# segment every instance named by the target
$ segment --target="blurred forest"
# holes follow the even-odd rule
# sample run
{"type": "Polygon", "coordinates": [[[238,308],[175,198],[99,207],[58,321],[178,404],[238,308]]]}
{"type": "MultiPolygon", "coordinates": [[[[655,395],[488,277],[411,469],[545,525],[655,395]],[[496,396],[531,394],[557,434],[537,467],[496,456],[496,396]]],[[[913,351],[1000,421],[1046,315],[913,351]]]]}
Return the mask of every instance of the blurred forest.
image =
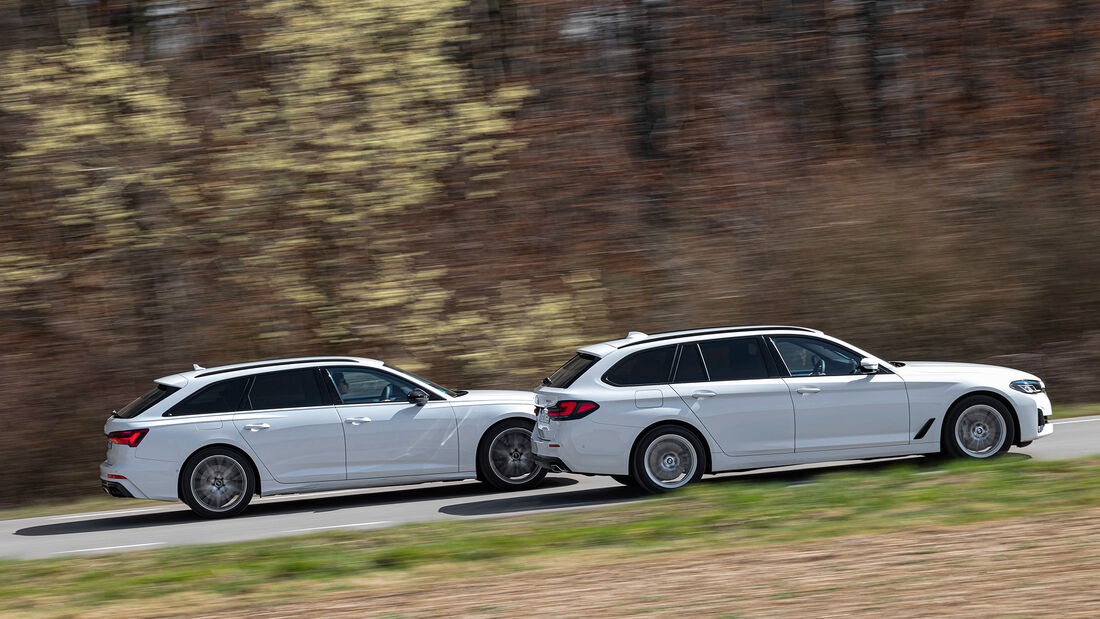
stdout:
{"type": "Polygon", "coordinates": [[[151,379],[192,367],[287,356],[339,353],[380,358],[454,386],[530,388],[583,344],[643,331],[744,323],[797,324],[819,328],[890,359],[984,360],[1035,372],[1046,378],[1055,402],[1095,401],[1094,377],[1100,374],[1100,241],[1097,133],[1100,98],[1100,3],[1080,0],[603,0],[0,0],[0,375],[0,454],[10,478],[0,489],[0,505],[99,492],[96,466],[103,456],[102,424],[109,413],[151,387],[151,379]]]}

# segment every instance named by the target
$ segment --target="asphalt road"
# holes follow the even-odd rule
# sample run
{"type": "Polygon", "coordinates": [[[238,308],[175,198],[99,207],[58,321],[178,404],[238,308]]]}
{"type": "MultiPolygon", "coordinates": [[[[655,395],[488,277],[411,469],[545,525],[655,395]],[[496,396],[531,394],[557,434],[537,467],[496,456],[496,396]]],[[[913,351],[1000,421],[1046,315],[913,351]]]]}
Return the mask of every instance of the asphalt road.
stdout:
{"type": "MultiPolygon", "coordinates": [[[[478,482],[466,481],[256,499],[243,515],[225,520],[199,520],[181,504],[125,510],[125,499],[119,499],[119,510],[15,520],[0,521],[0,558],[38,558],[66,555],[97,554],[149,549],[188,544],[215,544],[341,529],[372,529],[406,523],[441,520],[463,520],[585,508],[642,500],[644,496],[607,478],[570,475],[551,475],[540,489],[516,493],[492,492],[478,482]]],[[[1013,451],[1041,460],[1073,458],[1100,453],[1100,416],[1055,421],[1056,433],[1023,449],[1013,451]]],[[[881,466],[883,461],[790,467],[706,477],[702,483],[718,483],[736,477],[799,481],[824,469],[881,466]]]]}

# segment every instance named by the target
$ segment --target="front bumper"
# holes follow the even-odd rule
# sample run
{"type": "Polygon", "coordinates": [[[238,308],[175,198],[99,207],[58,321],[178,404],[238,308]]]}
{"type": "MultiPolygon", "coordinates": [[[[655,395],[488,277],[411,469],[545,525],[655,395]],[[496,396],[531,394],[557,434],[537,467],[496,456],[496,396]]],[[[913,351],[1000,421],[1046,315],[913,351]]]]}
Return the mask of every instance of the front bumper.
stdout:
{"type": "Polygon", "coordinates": [[[1051,435],[1054,429],[1051,419],[1052,405],[1046,393],[1032,395],[1014,394],[1013,405],[1016,410],[1020,432],[1016,442],[1026,442],[1051,435]]]}

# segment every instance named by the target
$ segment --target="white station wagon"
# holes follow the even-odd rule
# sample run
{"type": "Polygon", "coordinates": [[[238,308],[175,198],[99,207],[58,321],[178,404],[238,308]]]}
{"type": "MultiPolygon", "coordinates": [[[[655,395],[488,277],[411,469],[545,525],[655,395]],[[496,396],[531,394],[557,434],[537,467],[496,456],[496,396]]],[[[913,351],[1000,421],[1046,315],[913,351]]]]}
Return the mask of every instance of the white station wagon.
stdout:
{"type": "Polygon", "coordinates": [[[652,334],[632,332],[626,338],[585,347],[535,390],[539,415],[533,443],[535,459],[550,470],[610,475],[620,482],[654,492],[676,489],[709,473],[807,463],[945,452],[956,457],[987,458],[1052,433],[1051,406],[1042,381],[1030,374],[998,366],[956,363],[888,362],[814,329],[773,326],[744,326],[652,334]]]}
{"type": "Polygon", "coordinates": [[[103,489],[113,496],[184,502],[201,517],[233,516],[244,510],[254,494],[266,495],[476,478],[497,489],[518,490],[537,486],[547,473],[532,459],[530,437],[534,422],[534,394],[520,391],[453,391],[376,360],[351,357],[322,357],[275,360],[190,371],[157,379],[155,388],[112,415],[105,425],[109,451],[99,470],[103,489]]]}

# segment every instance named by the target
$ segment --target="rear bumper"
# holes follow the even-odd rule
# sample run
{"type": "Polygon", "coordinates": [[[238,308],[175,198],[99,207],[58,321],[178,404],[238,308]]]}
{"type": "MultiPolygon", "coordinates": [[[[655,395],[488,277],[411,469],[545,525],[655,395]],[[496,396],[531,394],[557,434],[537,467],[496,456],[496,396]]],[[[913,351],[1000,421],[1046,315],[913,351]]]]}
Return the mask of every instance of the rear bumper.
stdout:
{"type": "Polygon", "coordinates": [[[573,472],[569,468],[560,458],[549,456],[544,456],[533,453],[532,457],[534,461],[544,468],[557,473],[569,473],[573,472]]]}
{"type": "Polygon", "coordinates": [[[585,419],[559,423],[551,439],[546,438],[537,427],[532,437],[532,451],[536,461],[557,464],[565,471],[574,473],[608,475],[628,475],[630,450],[639,429],[595,423],[585,419]]]}
{"type": "Polygon", "coordinates": [[[131,492],[124,485],[118,481],[101,480],[101,484],[104,491],[111,496],[119,498],[135,498],[131,492]]]}
{"type": "Polygon", "coordinates": [[[127,492],[131,498],[148,499],[167,501],[178,501],[177,487],[178,479],[178,471],[173,463],[149,460],[142,460],[138,462],[118,463],[103,462],[100,466],[100,478],[105,491],[114,496],[123,496],[110,491],[105,484],[114,484],[127,492]],[[111,478],[110,475],[120,475],[123,479],[111,478]]]}

